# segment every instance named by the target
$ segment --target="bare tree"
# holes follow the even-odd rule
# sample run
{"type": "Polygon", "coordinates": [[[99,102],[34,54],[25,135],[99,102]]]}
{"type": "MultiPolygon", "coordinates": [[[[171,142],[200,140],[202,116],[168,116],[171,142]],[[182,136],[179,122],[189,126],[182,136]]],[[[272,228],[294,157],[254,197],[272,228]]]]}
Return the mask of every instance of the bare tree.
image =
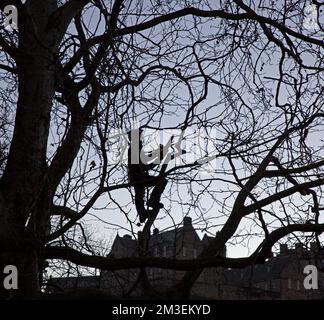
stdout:
{"type": "MultiPolygon", "coordinates": [[[[68,261],[81,266],[110,270],[141,268],[141,280],[149,286],[145,268],[152,267],[187,270],[182,280],[169,290],[168,297],[188,297],[192,287],[204,268],[212,266],[239,268],[263,262],[271,256],[271,248],[282,239],[289,237],[303,239],[304,235],[312,235],[320,246],[320,235],[324,228],[320,215],[323,205],[323,143],[321,136],[323,129],[323,31],[316,18],[304,15],[308,1],[183,1],[74,0],[12,1],[0,0],[0,10],[10,4],[16,6],[19,14],[18,30],[0,27],[1,112],[0,133],[0,152],[0,268],[11,263],[19,269],[19,289],[16,297],[37,297],[40,292],[40,276],[44,259],[68,261]],[[206,138],[199,142],[199,154],[190,158],[188,149],[185,157],[172,158],[152,170],[152,176],[165,182],[141,230],[139,241],[139,258],[107,259],[87,245],[84,219],[97,216],[99,210],[115,215],[109,225],[119,224],[118,216],[124,217],[128,224],[127,228],[135,233],[138,218],[133,203],[135,181],[128,181],[127,163],[112,161],[113,153],[122,153],[115,138],[132,129],[135,122],[143,128],[159,132],[180,130],[169,147],[179,149],[176,141],[189,141],[191,135],[204,132],[206,138]],[[172,208],[196,217],[195,222],[202,228],[220,230],[214,239],[197,259],[184,261],[148,257],[147,252],[152,226],[161,218],[172,220],[172,208]],[[261,240],[255,251],[247,257],[235,258],[221,257],[220,253],[225,244],[246,239],[246,235],[261,240]],[[208,164],[216,159],[217,166],[208,169],[208,164]]],[[[143,191],[152,192],[147,184],[143,191]]],[[[320,5],[314,3],[315,14],[320,5]]]]}

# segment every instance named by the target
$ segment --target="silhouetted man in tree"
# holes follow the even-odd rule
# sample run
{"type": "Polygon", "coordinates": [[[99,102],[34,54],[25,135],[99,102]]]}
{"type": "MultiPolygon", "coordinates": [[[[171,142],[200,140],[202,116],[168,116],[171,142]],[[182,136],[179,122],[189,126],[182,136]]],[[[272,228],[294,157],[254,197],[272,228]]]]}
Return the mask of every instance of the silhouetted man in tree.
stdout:
{"type": "Polygon", "coordinates": [[[130,183],[133,185],[135,192],[135,204],[139,217],[141,223],[145,222],[149,215],[153,210],[163,208],[163,204],[160,201],[161,195],[166,187],[167,181],[164,177],[150,175],[149,172],[161,162],[166,155],[164,146],[160,145],[158,149],[144,154],[141,137],[142,129],[135,129],[128,132],[129,141],[128,156],[128,174],[130,183]],[[145,206],[145,193],[149,187],[154,187],[147,202],[147,207],[153,208],[148,210],[145,206]]]}

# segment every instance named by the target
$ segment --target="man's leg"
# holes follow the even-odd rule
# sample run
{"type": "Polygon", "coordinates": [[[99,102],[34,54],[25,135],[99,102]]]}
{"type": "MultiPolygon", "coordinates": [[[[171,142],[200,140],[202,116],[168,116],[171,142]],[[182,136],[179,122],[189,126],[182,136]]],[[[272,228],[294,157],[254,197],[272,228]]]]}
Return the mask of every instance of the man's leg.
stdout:
{"type": "Polygon", "coordinates": [[[153,209],[158,208],[162,208],[164,207],[162,203],[160,203],[161,196],[167,184],[167,180],[164,178],[160,178],[162,179],[159,179],[154,187],[152,192],[148,201],[148,206],[152,207],[153,209]]]}
{"type": "Polygon", "coordinates": [[[143,223],[148,218],[148,214],[146,209],[145,208],[144,204],[145,188],[144,186],[139,185],[134,187],[135,191],[135,204],[139,217],[140,223],[143,223]]]}

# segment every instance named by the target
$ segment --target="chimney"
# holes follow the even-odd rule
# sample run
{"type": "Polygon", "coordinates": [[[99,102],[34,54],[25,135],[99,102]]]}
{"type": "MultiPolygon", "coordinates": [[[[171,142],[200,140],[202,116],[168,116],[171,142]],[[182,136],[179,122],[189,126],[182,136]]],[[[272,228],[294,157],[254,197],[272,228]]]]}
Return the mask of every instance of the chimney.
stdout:
{"type": "Polygon", "coordinates": [[[184,217],[183,222],[183,226],[192,226],[192,218],[190,217],[184,217]]]}
{"type": "Polygon", "coordinates": [[[153,235],[155,235],[159,234],[159,229],[157,228],[156,227],[153,231],[153,235]]]}
{"type": "Polygon", "coordinates": [[[283,254],[288,252],[288,245],[286,244],[280,244],[280,254],[283,254]]]}

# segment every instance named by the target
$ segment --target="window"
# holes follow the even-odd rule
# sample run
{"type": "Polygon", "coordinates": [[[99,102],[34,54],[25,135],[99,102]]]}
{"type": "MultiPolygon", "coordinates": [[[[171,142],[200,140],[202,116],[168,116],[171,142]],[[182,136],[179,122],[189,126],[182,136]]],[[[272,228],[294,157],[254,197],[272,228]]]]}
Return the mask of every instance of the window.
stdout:
{"type": "Polygon", "coordinates": [[[297,280],[297,290],[300,290],[300,280],[297,280]]]}
{"type": "Polygon", "coordinates": [[[183,247],[183,256],[186,257],[186,247],[183,247]]]}
{"type": "Polygon", "coordinates": [[[193,249],[193,258],[196,259],[197,257],[197,249],[193,249]]]}
{"type": "Polygon", "coordinates": [[[292,287],[291,280],[289,277],[288,282],[288,289],[291,289],[292,287]]]}
{"type": "Polygon", "coordinates": [[[163,257],[167,257],[167,247],[165,246],[163,246],[163,257]]]}
{"type": "Polygon", "coordinates": [[[158,249],[156,246],[154,249],[154,256],[157,257],[158,255],[158,249]]]}

